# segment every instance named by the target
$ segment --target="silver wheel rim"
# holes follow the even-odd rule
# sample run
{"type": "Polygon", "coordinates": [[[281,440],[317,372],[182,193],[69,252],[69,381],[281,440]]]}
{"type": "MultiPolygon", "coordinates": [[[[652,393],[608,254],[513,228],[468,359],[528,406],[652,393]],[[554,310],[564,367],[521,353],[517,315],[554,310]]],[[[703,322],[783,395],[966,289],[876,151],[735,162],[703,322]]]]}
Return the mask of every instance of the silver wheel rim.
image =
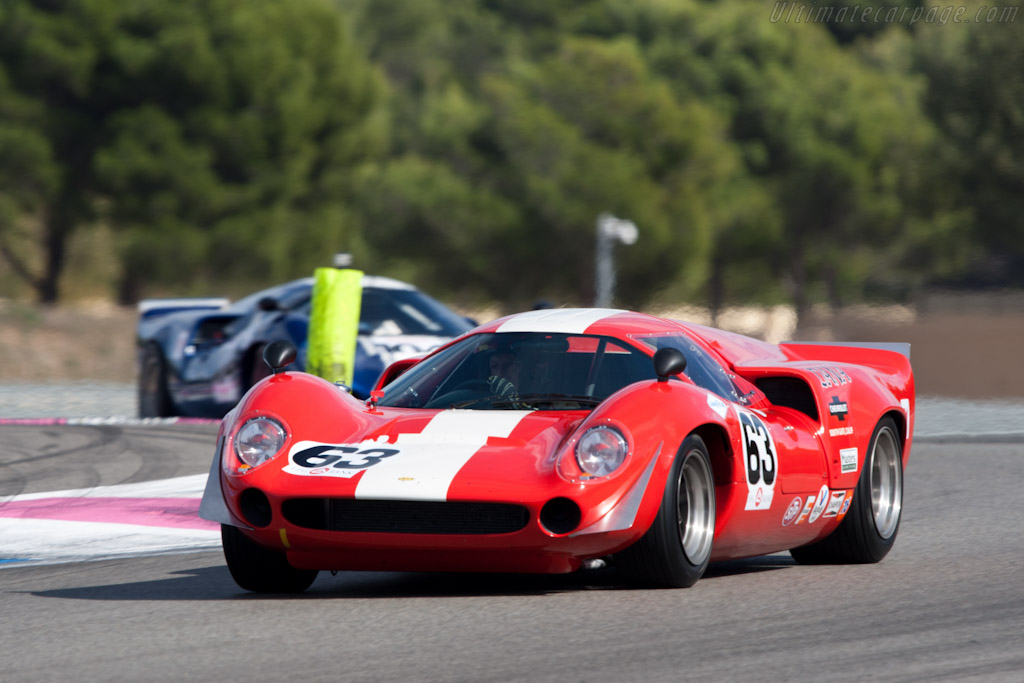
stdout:
{"type": "Polygon", "coordinates": [[[902,464],[898,445],[892,430],[886,427],[878,433],[871,456],[870,465],[871,504],[876,530],[883,539],[888,539],[895,533],[900,517],[902,505],[902,464]]]}
{"type": "Polygon", "coordinates": [[[715,510],[713,483],[711,472],[705,460],[696,449],[688,452],[680,470],[677,493],[679,535],[684,553],[691,564],[701,565],[709,556],[713,539],[715,510]]]}

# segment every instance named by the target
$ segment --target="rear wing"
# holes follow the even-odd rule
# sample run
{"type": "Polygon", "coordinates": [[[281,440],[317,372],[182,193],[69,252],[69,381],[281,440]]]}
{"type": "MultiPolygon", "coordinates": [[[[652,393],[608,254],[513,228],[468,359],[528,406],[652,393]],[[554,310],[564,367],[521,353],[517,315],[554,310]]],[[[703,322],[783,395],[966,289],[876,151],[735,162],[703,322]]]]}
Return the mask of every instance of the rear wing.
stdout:
{"type": "Polygon", "coordinates": [[[908,377],[912,375],[910,360],[910,344],[897,342],[876,343],[868,342],[783,342],[779,346],[791,361],[816,361],[840,363],[851,363],[870,367],[885,374],[908,377]]]}
{"type": "Polygon", "coordinates": [[[909,360],[910,356],[910,344],[902,342],[782,342],[779,346],[784,346],[789,349],[796,351],[801,347],[829,346],[840,347],[874,349],[890,351],[901,354],[909,360]]]}
{"type": "Polygon", "coordinates": [[[226,298],[176,298],[172,299],[144,299],[137,304],[141,320],[153,318],[182,311],[191,310],[195,311],[204,310],[218,310],[227,306],[231,301],[226,298]]]}

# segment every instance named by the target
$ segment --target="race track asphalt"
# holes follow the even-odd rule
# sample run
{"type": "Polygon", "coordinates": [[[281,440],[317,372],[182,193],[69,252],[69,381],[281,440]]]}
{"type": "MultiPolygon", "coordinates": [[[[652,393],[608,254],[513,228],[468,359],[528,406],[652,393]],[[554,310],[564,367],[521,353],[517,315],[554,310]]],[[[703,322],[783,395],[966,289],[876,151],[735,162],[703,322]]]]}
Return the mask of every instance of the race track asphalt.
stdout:
{"type": "MultiPolygon", "coordinates": [[[[0,569],[0,680],[6,681],[660,681],[1024,681],[1024,533],[1019,522],[1024,476],[1024,438],[961,441],[946,439],[917,442],[906,475],[904,521],[894,551],[878,565],[803,567],[782,554],[714,566],[694,588],[682,590],[631,589],[606,570],[560,577],[359,573],[320,576],[308,592],[296,597],[263,597],[238,590],[216,551],[0,569]]],[[[0,499],[20,494],[123,484],[206,473],[212,452],[216,425],[118,426],[0,426],[0,499]]]]}

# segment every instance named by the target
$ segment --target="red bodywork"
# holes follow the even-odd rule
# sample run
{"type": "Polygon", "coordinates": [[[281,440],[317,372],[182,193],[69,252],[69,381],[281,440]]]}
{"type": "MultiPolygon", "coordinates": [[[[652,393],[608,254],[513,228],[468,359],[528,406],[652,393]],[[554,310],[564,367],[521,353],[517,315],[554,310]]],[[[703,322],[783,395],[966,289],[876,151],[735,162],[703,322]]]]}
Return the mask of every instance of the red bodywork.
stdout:
{"type": "MultiPolygon", "coordinates": [[[[905,466],[913,431],[914,385],[908,357],[895,351],[834,345],[771,344],[710,328],[633,313],[610,311],[585,328],[586,333],[611,337],[653,355],[639,340],[646,334],[683,333],[722,366],[745,395],[742,402],[724,400],[680,375],[679,381],[640,381],[619,390],[593,410],[529,411],[436,410],[375,407],[358,401],[328,382],[304,373],[281,373],[257,384],[222,422],[215,468],[226,510],[210,518],[235,525],[263,546],[286,552],[289,563],[300,569],[354,570],[571,572],[588,559],[610,555],[637,541],[655,521],[676,452],[688,434],[699,433],[711,452],[717,512],[712,561],[759,555],[797,547],[824,538],[838,526],[851,501],[874,428],[885,415],[893,416],[902,434],[905,466]],[[530,517],[524,528],[510,533],[483,534],[328,531],[294,523],[281,510],[286,499],[358,499],[509,503],[526,507],[530,517]],[[364,470],[349,478],[286,473],[290,455],[300,442],[396,447],[403,452],[388,462],[388,477],[364,470]],[[611,423],[627,435],[630,448],[626,462],[608,477],[583,477],[574,459],[574,444],[587,427],[611,423]],[[273,417],[285,427],[288,439],[276,458],[252,470],[242,471],[232,443],[241,425],[258,414],[273,417]],[[552,533],[539,520],[543,505],[563,497],[579,506],[581,520],[570,532],[552,533]],[[258,525],[242,510],[240,496],[256,488],[270,501],[269,523],[258,525]],[[453,466],[443,459],[453,452],[471,453],[453,466]],[[437,457],[438,472],[431,472],[429,457],[437,457]],[[404,476],[401,461],[411,468],[404,476]]],[[[487,324],[468,334],[497,332],[517,316],[487,324]]],[[[546,323],[540,318],[533,327],[544,332],[546,323]]]]}

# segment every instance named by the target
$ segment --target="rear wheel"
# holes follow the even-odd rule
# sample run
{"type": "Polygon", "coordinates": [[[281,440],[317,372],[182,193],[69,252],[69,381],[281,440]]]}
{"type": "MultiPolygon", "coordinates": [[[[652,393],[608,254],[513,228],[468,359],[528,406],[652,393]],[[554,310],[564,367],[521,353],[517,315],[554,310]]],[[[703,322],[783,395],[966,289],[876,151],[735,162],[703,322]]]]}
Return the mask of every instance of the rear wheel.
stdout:
{"type": "Polygon", "coordinates": [[[684,442],[676,458],[670,475],[666,483],[660,510],[650,529],[638,542],[618,555],[617,562],[627,573],[646,584],[662,587],[687,587],[693,585],[705,572],[710,559],[715,526],[715,502],[714,481],[708,451],[702,439],[696,435],[691,435],[684,442]]]}
{"type": "Polygon", "coordinates": [[[228,568],[235,582],[243,589],[255,592],[268,593],[298,593],[307,589],[313,582],[318,574],[317,570],[308,570],[296,569],[289,564],[284,553],[265,548],[250,539],[234,526],[221,524],[223,550],[228,568]]]}
{"type": "Polygon", "coordinates": [[[140,417],[169,417],[174,415],[173,405],[168,392],[166,362],[158,346],[154,344],[147,344],[142,349],[139,368],[138,387],[138,409],[140,417]]]}
{"type": "Polygon", "coordinates": [[[903,483],[902,447],[895,421],[890,417],[885,417],[878,423],[873,434],[848,514],[833,533],[821,541],[791,550],[791,554],[798,562],[807,564],[824,563],[874,563],[883,559],[893,546],[899,527],[902,509],[903,483]]]}

